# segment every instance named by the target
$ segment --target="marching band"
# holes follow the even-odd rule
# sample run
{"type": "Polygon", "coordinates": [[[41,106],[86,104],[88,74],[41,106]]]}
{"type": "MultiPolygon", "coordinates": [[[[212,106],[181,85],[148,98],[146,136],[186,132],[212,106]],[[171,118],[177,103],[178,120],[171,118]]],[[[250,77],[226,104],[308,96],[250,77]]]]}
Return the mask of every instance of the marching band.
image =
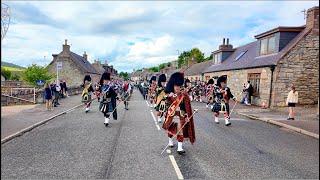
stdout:
{"type": "MultiPolygon", "coordinates": [[[[166,131],[168,138],[168,142],[167,146],[162,152],[162,154],[167,147],[173,148],[175,145],[174,141],[177,140],[177,154],[184,154],[183,143],[185,139],[189,140],[192,145],[195,141],[194,114],[199,110],[191,108],[191,101],[202,102],[206,98],[206,108],[209,108],[213,114],[213,119],[215,123],[219,124],[219,117],[220,113],[224,114],[225,125],[230,127],[230,110],[229,103],[230,99],[236,100],[231,91],[226,85],[227,78],[224,76],[218,77],[215,85],[214,79],[209,79],[207,83],[201,82],[200,81],[194,82],[184,78],[184,72],[176,72],[170,76],[168,82],[165,74],[162,74],[157,77],[153,75],[149,80],[148,84],[146,80],[138,86],[145,100],[149,100],[150,104],[149,106],[155,109],[158,123],[163,123],[162,128],[166,131]]],[[[104,124],[107,128],[110,122],[110,115],[112,114],[114,120],[117,120],[117,100],[123,101],[126,110],[128,110],[129,100],[132,93],[133,85],[128,80],[118,81],[111,80],[109,73],[103,73],[99,83],[95,84],[93,89],[91,82],[91,77],[87,76],[84,78],[82,100],[86,106],[86,113],[88,112],[92,100],[91,93],[95,95],[100,104],[98,109],[104,114],[104,124]]]]}

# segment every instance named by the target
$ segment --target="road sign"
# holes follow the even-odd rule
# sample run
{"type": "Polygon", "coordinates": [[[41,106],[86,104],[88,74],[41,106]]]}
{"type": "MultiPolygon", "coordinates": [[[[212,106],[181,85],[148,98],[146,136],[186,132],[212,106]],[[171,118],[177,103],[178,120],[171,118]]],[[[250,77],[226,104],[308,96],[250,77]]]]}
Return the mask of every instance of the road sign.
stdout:
{"type": "Polygon", "coordinates": [[[57,62],[57,70],[61,70],[62,68],[62,62],[57,62]]]}
{"type": "Polygon", "coordinates": [[[37,85],[41,86],[44,85],[45,81],[43,80],[38,80],[36,81],[37,85]]]}

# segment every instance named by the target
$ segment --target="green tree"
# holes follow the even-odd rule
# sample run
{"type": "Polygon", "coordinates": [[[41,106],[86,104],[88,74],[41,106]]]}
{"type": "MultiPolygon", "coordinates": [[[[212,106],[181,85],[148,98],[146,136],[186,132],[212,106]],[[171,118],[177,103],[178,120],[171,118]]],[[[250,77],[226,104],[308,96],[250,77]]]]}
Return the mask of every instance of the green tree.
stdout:
{"type": "Polygon", "coordinates": [[[190,57],[193,58],[194,58],[194,60],[198,63],[203,62],[205,58],[204,57],[204,53],[203,53],[197,48],[193,48],[190,52],[190,57]]]}
{"type": "Polygon", "coordinates": [[[16,74],[14,74],[11,78],[11,80],[18,81],[20,80],[20,76],[16,74]]]}
{"type": "Polygon", "coordinates": [[[188,59],[191,58],[191,52],[189,51],[185,51],[181,53],[178,58],[178,67],[181,68],[181,66],[185,65],[186,64],[187,64],[188,59]]]}
{"type": "Polygon", "coordinates": [[[12,75],[11,71],[2,67],[1,68],[1,73],[5,78],[6,80],[10,80],[12,75]]]}
{"type": "Polygon", "coordinates": [[[36,82],[38,80],[42,80],[47,81],[54,77],[48,73],[48,69],[45,67],[39,66],[35,64],[30,65],[32,66],[27,67],[27,68],[24,73],[22,78],[27,82],[32,85],[37,85],[36,82]]]}
{"type": "Polygon", "coordinates": [[[120,72],[119,75],[120,77],[126,80],[130,79],[129,78],[129,74],[126,72],[120,72]]]}
{"type": "Polygon", "coordinates": [[[159,72],[159,68],[160,67],[157,66],[149,68],[150,71],[155,72],[159,72]]]}
{"type": "Polygon", "coordinates": [[[206,57],[204,61],[214,60],[213,59],[213,54],[212,54],[208,57],[206,57]]]}

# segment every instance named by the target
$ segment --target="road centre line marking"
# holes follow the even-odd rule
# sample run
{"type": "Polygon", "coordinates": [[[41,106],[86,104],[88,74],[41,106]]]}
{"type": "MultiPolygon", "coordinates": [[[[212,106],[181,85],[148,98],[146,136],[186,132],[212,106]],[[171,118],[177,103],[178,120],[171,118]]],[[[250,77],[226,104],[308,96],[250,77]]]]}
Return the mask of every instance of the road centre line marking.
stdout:
{"type": "Polygon", "coordinates": [[[169,157],[173,166],[178,177],[178,179],[184,179],[182,174],[177,164],[173,155],[169,155],[169,157]]]}
{"type": "Polygon", "coordinates": [[[160,128],[156,121],[156,119],[153,112],[150,110],[150,112],[152,116],[156,126],[159,131],[160,129],[160,128]]]}

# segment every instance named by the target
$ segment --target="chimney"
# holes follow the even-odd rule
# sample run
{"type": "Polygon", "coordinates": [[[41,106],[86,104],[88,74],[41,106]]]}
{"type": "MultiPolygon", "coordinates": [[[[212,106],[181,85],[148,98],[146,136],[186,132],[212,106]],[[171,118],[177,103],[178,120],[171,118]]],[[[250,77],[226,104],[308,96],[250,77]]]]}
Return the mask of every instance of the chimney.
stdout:
{"type": "Polygon", "coordinates": [[[229,38],[225,38],[227,39],[223,38],[223,44],[219,46],[219,50],[224,51],[229,51],[233,50],[233,46],[230,44],[229,43],[229,38]],[[228,41],[225,41],[226,40],[228,41]]]}
{"type": "Polygon", "coordinates": [[[53,61],[57,59],[58,55],[59,54],[52,54],[53,58],[53,61]]]}
{"type": "Polygon", "coordinates": [[[315,6],[315,7],[308,9],[307,13],[306,24],[306,28],[316,30],[319,34],[319,6],[315,6]]]}
{"type": "Polygon", "coordinates": [[[87,59],[87,55],[85,50],[84,52],[83,57],[86,61],[87,59]]]}
{"type": "Polygon", "coordinates": [[[67,44],[67,39],[65,39],[65,44],[63,46],[63,51],[64,53],[68,53],[69,55],[70,51],[70,45],[67,44]]]}

